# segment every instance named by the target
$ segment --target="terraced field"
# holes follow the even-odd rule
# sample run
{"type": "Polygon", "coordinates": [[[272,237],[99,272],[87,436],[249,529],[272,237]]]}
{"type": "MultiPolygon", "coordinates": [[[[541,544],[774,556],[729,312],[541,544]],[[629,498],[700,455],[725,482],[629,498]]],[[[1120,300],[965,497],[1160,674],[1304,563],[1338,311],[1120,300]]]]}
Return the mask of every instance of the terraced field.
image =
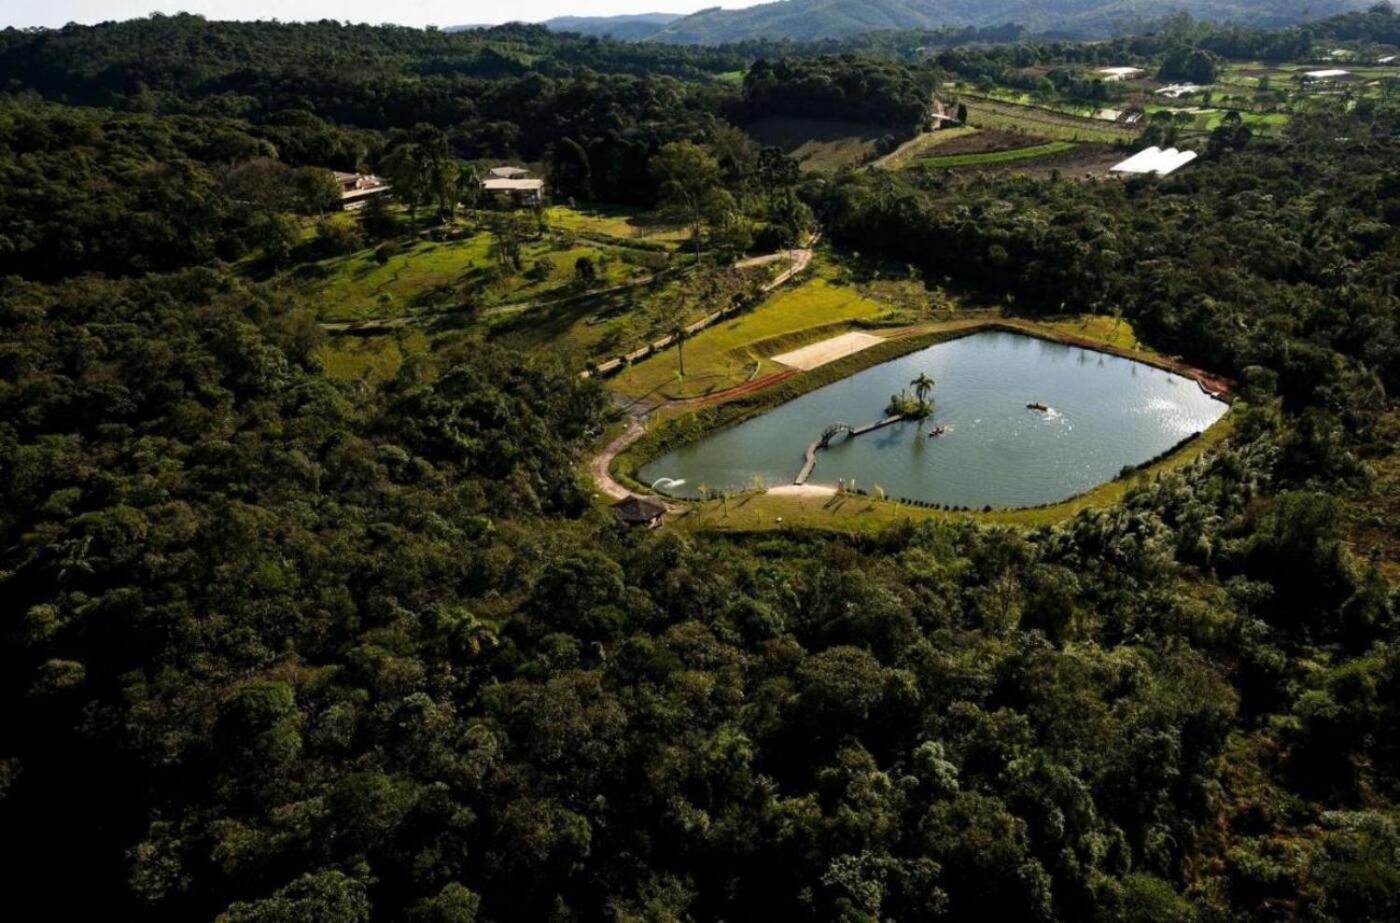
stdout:
{"type": "Polygon", "coordinates": [[[1011,149],[958,154],[936,155],[921,158],[918,164],[932,168],[947,168],[1012,162],[1033,159],[1073,150],[1076,146],[1074,142],[1064,141],[1055,141],[1011,149]]]}
{"type": "Polygon", "coordinates": [[[967,97],[965,101],[969,115],[969,122],[973,127],[1031,134],[1055,141],[1089,141],[1107,143],[1133,140],[1138,134],[1136,129],[1101,120],[1080,117],[1044,108],[1014,104],[980,97],[967,97]]]}

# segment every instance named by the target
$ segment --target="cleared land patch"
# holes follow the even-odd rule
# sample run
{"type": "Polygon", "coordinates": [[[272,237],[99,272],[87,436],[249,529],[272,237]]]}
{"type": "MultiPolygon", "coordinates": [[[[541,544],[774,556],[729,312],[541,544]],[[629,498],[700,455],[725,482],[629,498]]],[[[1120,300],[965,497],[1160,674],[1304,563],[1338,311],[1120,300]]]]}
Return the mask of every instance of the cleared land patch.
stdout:
{"type": "Polygon", "coordinates": [[[874,156],[880,139],[889,134],[889,130],[881,126],[868,123],[786,116],[772,116],[755,121],[746,127],[747,132],[760,144],[778,147],[798,161],[803,172],[828,172],[863,163],[874,156]]]}
{"type": "Polygon", "coordinates": [[[860,351],[883,341],[884,338],[864,332],[851,332],[828,339],[773,357],[773,362],[802,370],[809,370],[860,351]]]}
{"type": "Polygon", "coordinates": [[[1033,147],[1047,143],[1048,139],[1030,134],[991,129],[968,129],[938,147],[935,156],[945,156],[1007,151],[1033,147]]]}
{"type": "Polygon", "coordinates": [[[959,126],[921,134],[902,145],[896,150],[874,162],[871,166],[884,169],[899,169],[907,166],[922,154],[939,148],[961,137],[976,133],[976,129],[959,126]]]}

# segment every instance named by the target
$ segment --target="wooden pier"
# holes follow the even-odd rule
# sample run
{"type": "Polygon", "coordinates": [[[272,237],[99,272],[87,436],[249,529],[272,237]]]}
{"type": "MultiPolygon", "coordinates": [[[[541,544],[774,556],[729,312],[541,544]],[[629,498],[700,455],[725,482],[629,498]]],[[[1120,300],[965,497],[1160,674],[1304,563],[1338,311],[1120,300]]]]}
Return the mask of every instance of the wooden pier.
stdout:
{"type": "Polygon", "coordinates": [[[850,427],[844,424],[834,424],[828,427],[819,439],[810,444],[806,450],[804,463],[793,483],[798,486],[804,485],[809,478],[816,464],[816,453],[819,449],[828,447],[831,439],[841,431],[848,433],[847,438],[853,438],[892,425],[905,419],[903,415],[894,415],[857,427],[850,427]]]}

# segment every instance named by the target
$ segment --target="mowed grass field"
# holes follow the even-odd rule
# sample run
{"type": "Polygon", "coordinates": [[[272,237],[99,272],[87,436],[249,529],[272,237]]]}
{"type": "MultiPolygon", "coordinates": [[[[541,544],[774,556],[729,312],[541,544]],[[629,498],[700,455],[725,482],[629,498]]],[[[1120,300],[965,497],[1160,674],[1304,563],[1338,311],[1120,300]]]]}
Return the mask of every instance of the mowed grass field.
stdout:
{"type": "Polygon", "coordinates": [[[680,379],[678,350],[671,349],[629,367],[609,381],[610,388],[632,398],[694,398],[737,385],[781,369],[770,357],[813,341],[845,332],[853,321],[874,319],[889,312],[889,306],[862,296],[854,287],[837,284],[820,276],[778,293],[754,309],[701,332],[684,343],[686,378],[680,379]]]}

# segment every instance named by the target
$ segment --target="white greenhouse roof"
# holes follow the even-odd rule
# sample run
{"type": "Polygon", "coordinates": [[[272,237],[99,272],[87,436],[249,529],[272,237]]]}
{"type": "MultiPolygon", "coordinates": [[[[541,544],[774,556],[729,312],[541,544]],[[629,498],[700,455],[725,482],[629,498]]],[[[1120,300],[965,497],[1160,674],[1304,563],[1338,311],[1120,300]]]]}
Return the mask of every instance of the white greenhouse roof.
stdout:
{"type": "Polygon", "coordinates": [[[1351,75],[1349,71],[1342,69],[1322,69],[1313,71],[1305,72],[1303,76],[1309,79],[1329,79],[1351,75]]]}
{"type": "Polygon", "coordinates": [[[1190,95],[1201,92],[1203,88],[1199,85],[1192,83],[1181,83],[1179,84],[1173,84],[1156,90],[1155,94],[1178,98],[1184,95],[1190,95]]]}
{"type": "Polygon", "coordinates": [[[1155,174],[1164,176],[1173,172],[1192,161],[1199,155],[1194,151],[1171,148],[1163,149],[1157,146],[1151,146],[1114,166],[1109,171],[1113,173],[1142,174],[1155,174]]]}

